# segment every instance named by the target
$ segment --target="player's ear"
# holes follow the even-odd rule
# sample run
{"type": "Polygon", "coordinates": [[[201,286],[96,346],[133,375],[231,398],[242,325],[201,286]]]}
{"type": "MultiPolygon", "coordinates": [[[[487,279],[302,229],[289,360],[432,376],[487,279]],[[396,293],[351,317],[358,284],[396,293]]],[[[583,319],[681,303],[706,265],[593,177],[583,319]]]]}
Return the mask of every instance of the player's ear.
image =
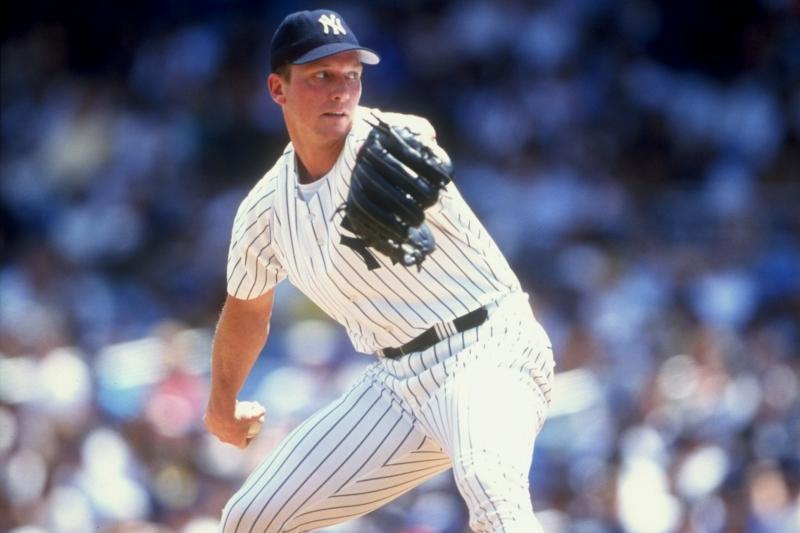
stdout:
{"type": "Polygon", "coordinates": [[[268,87],[271,97],[277,104],[282,105],[286,102],[285,90],[286,80],[280,75],[272,72],[268,77],[267,81],[268,87]]]}

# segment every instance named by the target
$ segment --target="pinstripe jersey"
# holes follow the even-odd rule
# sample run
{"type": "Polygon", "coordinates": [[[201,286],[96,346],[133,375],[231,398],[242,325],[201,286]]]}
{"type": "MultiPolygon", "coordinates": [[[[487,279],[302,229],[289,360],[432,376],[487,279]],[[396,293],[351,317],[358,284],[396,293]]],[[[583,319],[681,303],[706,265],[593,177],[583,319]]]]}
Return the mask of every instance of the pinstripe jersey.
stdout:
{"type": "MultiPolygon", "coordinates": [[[[366,353],[404,344],[434,325],[452,320],[512,292],[520,291],[520,284],[499,249],[451,182],[441,194],[437,204],[426,210],[426,220],[435,237],[437,246],[418,272],[416,267],[407,268],[376,252],[371,252],[380,266],[371,271],[356,250],[341,244],[341,236],[354,236],[340,226],[341,216],[335,210],[346,200],[356,156],[372,128],[365,120],[373,110],[359,107],[339,157],[318,188],[305,199],[300,193],[295,152],[291,142],[276,163],[252,189],[239,207],[234,221],[227,268],[227,289],[230,295],[244,300],[260,296],[286,278],[331,317],[344,326],[356,350],[366,353]]],[[[435,144],[435,132],[427,120],[411,115],[380,113],[383,119],[391,124],[407,127],[429,144],[435,144]]]]}

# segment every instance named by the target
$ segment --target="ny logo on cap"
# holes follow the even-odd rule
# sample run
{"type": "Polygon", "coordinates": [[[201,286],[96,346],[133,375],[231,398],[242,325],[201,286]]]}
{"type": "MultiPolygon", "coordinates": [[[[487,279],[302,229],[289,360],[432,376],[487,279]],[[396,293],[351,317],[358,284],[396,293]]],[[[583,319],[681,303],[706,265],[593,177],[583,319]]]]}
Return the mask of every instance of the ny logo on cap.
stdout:
{"type": "Polygon", "coordinates": [[[321,15],[318,21],[322,24],[324,33],[328,34],[331,29],[335,35],[343,34],[342,35],[347,33],[343,26],[340,18],[332,14],[325,14],[321,15]]]}

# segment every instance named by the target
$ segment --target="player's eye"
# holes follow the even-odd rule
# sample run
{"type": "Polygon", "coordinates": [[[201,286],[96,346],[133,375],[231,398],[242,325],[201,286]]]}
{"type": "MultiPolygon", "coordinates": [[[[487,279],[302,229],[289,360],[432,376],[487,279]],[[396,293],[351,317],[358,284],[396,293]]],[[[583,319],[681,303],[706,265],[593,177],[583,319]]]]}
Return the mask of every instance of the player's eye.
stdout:
{"type": "Polygon", "coordinates": [[[325,71],[318,71],[313,74],[313,77],[317,79],[324,79],[328,77],[327,72],[325,71]]]}
{"type": "Polygon", "coordinates": [[[349,80],[356,80],[360,79],[360,72],[356,71],[351,71],[346,74],[346,78],[349,80]]]}

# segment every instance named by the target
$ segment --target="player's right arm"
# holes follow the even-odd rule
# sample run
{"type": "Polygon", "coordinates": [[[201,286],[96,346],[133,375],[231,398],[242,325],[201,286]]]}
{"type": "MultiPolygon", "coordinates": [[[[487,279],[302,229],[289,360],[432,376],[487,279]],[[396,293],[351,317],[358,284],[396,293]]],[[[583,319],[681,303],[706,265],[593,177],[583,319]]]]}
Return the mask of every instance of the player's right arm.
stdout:
{"type": "Polygon", "coordinates": [[[236,399],[267,339],[269,331],[269,323],[273,306],[274,288],[259,297],[248,300],[240,299],[228,295],[224,304],[217,327],[212,347],[211,374],[211,389],[204,419],[204,423],[209,431],[222,441],[243,448],[248,444],[248,431],[251,424],[259,417],[258,413],[236,418],[236,399]]]}
{"type": "Polygon", "coordinates": [[[248,444],[248,432],[253,421],[263,416],[263,407],[259,413],[249,409],[237,412],[237,397],[267,339],[273,305],[274,289],[287,275],[276,255],[272,230],[272,203],[275,196],[276,180],[282,168],[282,157],[247,195],[238,208],[233,224],[227,266],[227,294],[217,326],[212,347],[210,394],[204,419],[207,429],[222,441],[243,448],[248,444]]]}

